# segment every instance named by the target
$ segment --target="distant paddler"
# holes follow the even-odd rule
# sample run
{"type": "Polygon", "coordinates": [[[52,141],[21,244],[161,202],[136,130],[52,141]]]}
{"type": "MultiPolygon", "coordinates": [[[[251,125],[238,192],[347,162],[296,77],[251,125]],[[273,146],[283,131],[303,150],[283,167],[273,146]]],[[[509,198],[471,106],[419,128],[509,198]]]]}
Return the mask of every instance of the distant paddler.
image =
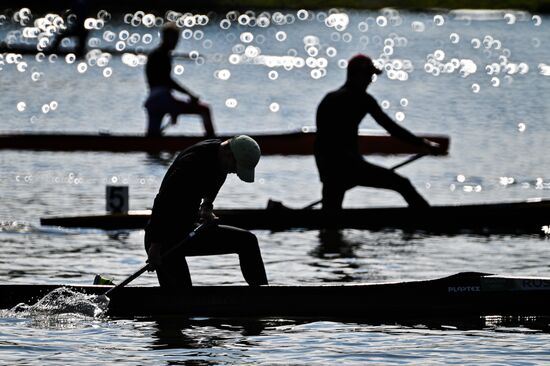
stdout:
{"type": "Polygon", "coordinates": [[[171,117],[171,123],[175,124],[179,115],[184,114],[199,115],[202,119],[207,137],[214,137],[215,133],[209,106],[201,101],[198,96],[174,80],[171,75],[172,67],[172,57],[171,53],[177,45],[180,33],[176,23],[170,22],[164,25],[162,29],[162,40],[160,46],[154,50],[149,54],[147,63],[145,68],[147,81],[149,88],[149,95],[144,105],[147,111],[148,121],[147,136],[161,136],[163,129],[167,126],[162,126],[162,121],[165,115],[169,114],[171,117]],[[188,100],[178,99],[171,94],[175,91],[187,95],[188,100]]]}
{"type": "Polygon", "coordinates": [[[145,247],[148,254],[148,261],[155,268],[160,285],[164,288],[179,289],[193,285],[185,257],[191,256],[218,255],[234,253],[238,254],[243,275],[249,285],[256,286],[269,284],[267,278],[260,250],[256,236],[248,231],[234,227],[214,224],[208,225],[194,235],[192,239],[166,257],[162,255],[186,238],[194,229],[197,222],[214,222],[217,218],[213,213],[213,203],[229,172],[236,173],[239,178],[246,182],[254,182],[255,168],[261,156],[259,145],[252,139],[244,134],[224,141],[216,139],[206,140],[192,146],[179,154],[166,173],[154,202],[150,219],[145,231],[145,247]]]}
{"type": "Polygon", "coordinates": [[[54,37],[51,45],[48,50],[51,53],[59,52],[59,47],[64,39],[72,37],[72,38],[76,38],[76,46],[74,52],[76,57],[81,58],[84,56],[87,48],[87,40],[89,31],[85,26],[86,17],[91,16],[90,3],[94,0],[71,0],[71,7],[66,18],[66,24],[64,25],[64,29],[60,29],[54,37]]]}
{"type": "Polygon", "coordinates": [[[360,54],[349,60],[347,68],[347,79],[343,86],[327,94],[318,106],[316,118],[317,130],[314,152],[322,186],[322,208],[331,211],[340,211],[346,191],[356,186],[364,186],[394,190],[401,194],[408,204],[413,207],[429,207],[428,203],[416,190],[408,179],[396,173],[394,169],[389,169],[369,163],[363,157],[358,148],[358,127],[364,117],[368,114],[393,136],[421,147],[427,153],[446,153],[437,143],[418,137],[393,121],[382,109],[373,96],[366,91],[374,75],[379,75],[383,72],[376,67],[370,57],[360,54]]]}

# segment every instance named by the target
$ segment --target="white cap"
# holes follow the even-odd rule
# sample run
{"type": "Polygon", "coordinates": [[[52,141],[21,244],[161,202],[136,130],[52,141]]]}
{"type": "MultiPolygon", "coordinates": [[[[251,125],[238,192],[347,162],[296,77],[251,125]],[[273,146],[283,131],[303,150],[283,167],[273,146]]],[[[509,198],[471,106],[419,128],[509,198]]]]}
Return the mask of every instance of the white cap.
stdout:
{"type": "Polygon", "coordinates": [[[232,138],[230,141],[230,148],[235,158],[237,167],[237,175],[242,180],[249,183],[254,181],[254,170],[259,161],[261,154],[260,148],[256,141],[250,137],[245,135],[240,135],[232,138]]]}

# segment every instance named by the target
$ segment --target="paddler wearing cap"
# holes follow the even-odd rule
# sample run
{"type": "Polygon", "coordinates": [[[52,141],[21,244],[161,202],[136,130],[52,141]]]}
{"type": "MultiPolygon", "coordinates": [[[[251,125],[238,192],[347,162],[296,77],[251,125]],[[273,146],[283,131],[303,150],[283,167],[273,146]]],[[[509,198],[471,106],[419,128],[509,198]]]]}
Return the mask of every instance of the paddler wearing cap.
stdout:
{"type": "Polygon", "coordinates": [[[381,108],[375,98],[366,91],[372,81],[373,75],[379,75],[383,72],[376,67],[370,57],[360,54],[349,59],[347,67],[347,77],[343,86],[327,94],[322,100],[317,108],[316,121],[317,132],[314,150],[316,162],[322,184],[322,201],[323,209],[332,212],[340,211],[346,191],[356,186],[363,186],[389,189],[399,192],[410,206],[419,207],[428,207],[428,203],[415,189],[409,180],[392,170],[365,161],[358,148],[358,135],[359,125],[366,115],[370,114],[374,120],[392,135],[405,141],[425,147],[426,152],[436,152],[440,149],[438,144],[416,136],[392,120],[381,108]]]}
{"type": "Polygon", "coordinates": [[[165,174],[158,193],[155,198],[150,219],[145,230],[145,248],[148,254],[148,261],[156,271],[159,283],[163,288],[178,289],[191,286],[192,282],[185,257],[192,256],[217,255],[238,253],[242,273],[247,283],[252,286],[266,285],[268,281],[256,235],[248,231],[234,227],[222,225],[209,225],[198,233],[190,240],[167,257],[162,254],[183,240],[195,227],[198,222],[210,222],[216,220],[213,210],[213,203],[228,174],[235,173],[243,182],[254,182],[255,168],[259,161],[261,154],[258,144],[250,136],[240,135],[224,141],[216,139],[206,140],[189,147],[178,155],[165,174]]]}

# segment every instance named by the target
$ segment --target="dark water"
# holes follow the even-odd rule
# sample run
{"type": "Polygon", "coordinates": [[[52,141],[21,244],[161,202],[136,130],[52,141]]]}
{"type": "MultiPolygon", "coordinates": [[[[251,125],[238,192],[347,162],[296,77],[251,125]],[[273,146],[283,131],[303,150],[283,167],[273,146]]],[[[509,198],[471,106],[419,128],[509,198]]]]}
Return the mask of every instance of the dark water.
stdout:
{"type": "MultiPolygon", "coordinates": [[[[359,51],[385,61],[387,72],[369,89],[390,114],[413,132],[442,133],[452,138],[449,157],[426,157],[399,170],[434,204],[507,201],[550,196],[550,162],[547,145],[548,98],[550,87],[549,18],[525,13],[477,13],[464,20],[460,13],[436,13],[352,12],[334,13],[328,27],[324,20],[328,12],[314,11],[301,21],[303,13],[285,12],[284,21],[272,11],[269,27],[239,25],[235,20],[227,30],[222,16],[212,17],[207,25],[188,27],[178,51],[199,53],[197,60],[175,60],[175,76],[212,106],[216,128],[221,132],[286,131],[314,123],[315,108],[324,94],[344,82],[343,61],[359,51]],[[261,64],[282,61],[287,67],[261,64]]],[[[248,320],[215,319],[115,320],[68,314],[26,315],[5,310],[0,316],[0,363],[11,364],[215,364],[426,364],[543,364],[549,360],[547,323],[501,323],[502,319],[490,319],[470,324],[371,324],[318,321],[300,322],[284,319],[248,320]]],[[[131,209],[150,207],[171,156],[152,157],[142,153],[117,154],[2,151],[0,155],[0,244],[0,283],[91,283],[96,272],[122,279],[144,264],[143,231],[109,233],[93,230],[66,230],[39,226],[39,217],[103,212],[106,184],[129,185],[131,209]]],[[[345,230],[340,242],[322,242],[317,231],[257,232],[271,284],[350,283],[434,278],[464,271],[548,277],[550,259],[548,238],[538,235],[438,236],[391,231],[377,232],[345,230]]],[[[0,57],[0,128],[3,132],[28,131],[143,132],[146,123],[142,103],[147,93],[141,64],[130,56],[91,56],[87,61],[28,57],[14,59],[6,54],[0,57]]],[[[230,176],[216,202],[216,207],[264,207],[270,197],[299,208],[319,198],[320,188],[313,158],[265,156],[258,165],[258,183],[247,185],[230,176]]],[[[234,256],[190,259],[194,284],[244,284],[234,256]]],[[[98,44],[131,46],[124,32],[139,34],[137,45],[146,49],[158,43],[158,29],[110,21],[92,34],[98,44]]],[[[358,187],[346,195],[345,206],[401,206],[406,203],[395,193],[358,187]]],[[[168,133],[202,132],[198,119],[181,117],[178,125],[168,133]]],[[[371,156],[369,160],[389,167],[407,157],[371,156]]],[[[23,28],[4,20],[0,33],[4,38],[23,28]]],[[[156,284],[155,275],[145,274],[135,284],[156,284]]],[[[378,128],[369,117],[361,127],[378,128]]]]}

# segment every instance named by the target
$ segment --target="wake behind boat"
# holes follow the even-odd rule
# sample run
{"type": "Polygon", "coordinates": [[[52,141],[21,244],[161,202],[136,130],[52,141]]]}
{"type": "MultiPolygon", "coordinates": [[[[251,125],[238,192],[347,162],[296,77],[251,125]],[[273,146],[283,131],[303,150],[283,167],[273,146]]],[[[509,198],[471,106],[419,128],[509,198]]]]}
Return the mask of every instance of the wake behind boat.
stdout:
{"type": "MultiPolygon", "coordinates": [[[[219,209],[214,211],[221,223],[247,229],[282,230],[297,228],[302,229],[347,228],[377,230],[389,228],[402,229],[408,231],[424,231],[441,234],[468,232],[485,234],[498,233],[516,233],[543,234],[543,227],[550,224],[550,200],[537,198],[526,201],[461,205],[438,205],[425,209],[417,209],[406,207],[389,207],[344,209],[337,217],[328,217],[319,209],[294,209],[279,205],[262,209],[219,209]]],[[[145,227],[150,215],[149,209],[139,211],[130,211],[126,214],[113,214],[48,217],[41,219],[41,225],[83,228],[95,228],[107,230],[130,229],[141,229],[145,227]]]]}
{"type": "MultiPolygon", "coordinates": [[[[107,314],[113,317],[131,318],[138,316],[153,316],[258,317],[343,318],[357,320],[426,319],[479,316],[550,316],[550,278],[527,278],[498,276],[472,271],[433,280],[375,284],[302,286],[197,286],[182,290],[178,293],[164,291],[158,287],[125,287],[111,295],[107,314]]],[[[0,285],[0,308],[9,309],[20,303],[32,304],[60,285],[0,285]]],[[[101,295],[113,286],[65,286],[70,289],[89,294],[101,295]]]]}
{"type": "MultiPolygon", "coordinates": [[[[0,150],[33,150],[56,151],[92,151],[133,152],[142,151],[154,153],[163,151],[174,152],[180,151],[205,139],[205,136],[193,135],[167,135],[160,137],[150,137],[142,135],[120,134],[64,133],[8,133],[0,135],[0,150]]],[[[314,129],[308,128],[296,131],[277,133],[253,134],[249,135],[260,144],[263,155],[312,155],[315,136],[314,129]]],[[[370,130],[366,130],[359,133],[359,147],[362,154],[412,154],[421,152],[418,146],[407,143],[382,132],[370,130]]],[[[448,152],[450,140],[448,136],[433,134],[420,134],[419,137],[425,138],[440,144],[444,152],[448,152]]],[[[216,136],[222,140],[226,140],[238,134],[216,136]]]]}

